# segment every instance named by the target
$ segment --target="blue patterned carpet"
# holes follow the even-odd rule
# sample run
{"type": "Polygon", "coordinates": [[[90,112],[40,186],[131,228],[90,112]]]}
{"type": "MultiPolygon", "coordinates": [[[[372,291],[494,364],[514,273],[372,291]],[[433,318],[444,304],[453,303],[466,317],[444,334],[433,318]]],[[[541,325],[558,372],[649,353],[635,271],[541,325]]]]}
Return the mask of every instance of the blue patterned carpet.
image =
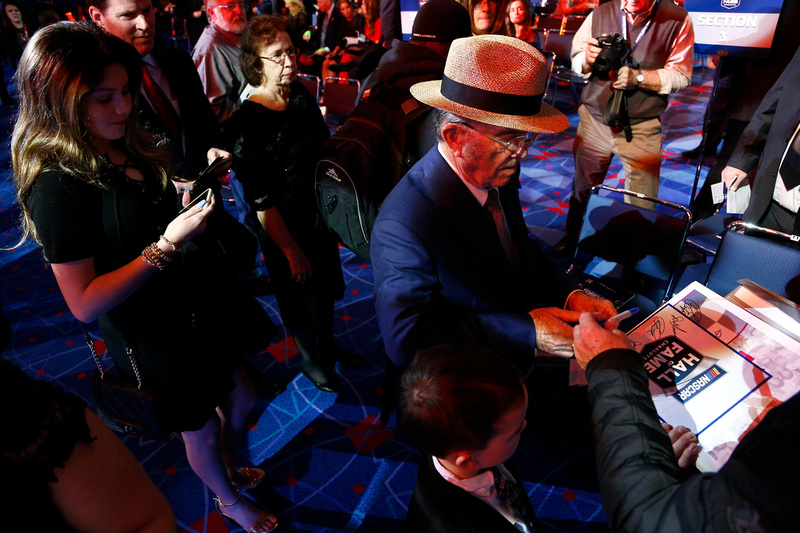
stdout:
{"type": "MultiPolygon", "coordinates": [[[[382,345],[374,313],[372,266],[344,249],[341,254],[347,285],[346,297],[336,307],[339,344],[363,355],[371,363],[363,370],[340,372],[344,387],[340,395],[322,394],[299,372],[299,357],[292,341],[283,335],[253,362],[269,374],[290,383],[288,390],[275,400],[258,404],[249,427],[245,457],[268,471],[268,479],[249,495],[280,516],[280,531],[325,532],[381,532],[398,531],[412,493],[419,454],[402,434],[396,434],[394,420],[383,430],[377,422],[383,367],[382,345]]],[[[515,459],[545,531],[607,531],[598,492],[584,389],[567,387],[567,366],[562,362],[541,360],[528,380],[531,399],[528,423],[515,459]]],[[[7,148],[0,152],[0,168],[5,170],[0,188],[0,284],[1,304],[14,331],[13,343],[4,356],[38,379],[52,381],[84,398],[90,405],[89,380],[94,368],[77,323],[68,310],[38,247],[29,243],[9,251],[19,238],[15,225],[18,214],[10,178],[10,158],[7,148]]],[[[522,199],[531,234],[547,249],[561,239],[574,167],[571,149],[577,123],[576,107],[569,90],[561,88],[556,106],[571,117],[571,129],[558,135],[541,137],[524,161],[522,199]]],[[[173,506],[180,531],[199,532],[242,531],[224,523],[212,506],[212,496],[188,466],[180,438],[174,434],[168,442],[154,442],[128,437],[123,439],[173,506]]],[[[664,119],[664,152],[660,196],[687,206],[696,167],[679,158],[681,152],[699,145],[702,116],[714,73],[697,67],[694,84],[673,98],[664,119]]],[[[0,107],[1,135],[9,136],[15,118],[10,107],[0,107]]],[[[618,161],[610,171],[606,184],[623,186],[618,161]]],[[[260,299],[277,324],[279,320],[274,297],[260,299]]]]}

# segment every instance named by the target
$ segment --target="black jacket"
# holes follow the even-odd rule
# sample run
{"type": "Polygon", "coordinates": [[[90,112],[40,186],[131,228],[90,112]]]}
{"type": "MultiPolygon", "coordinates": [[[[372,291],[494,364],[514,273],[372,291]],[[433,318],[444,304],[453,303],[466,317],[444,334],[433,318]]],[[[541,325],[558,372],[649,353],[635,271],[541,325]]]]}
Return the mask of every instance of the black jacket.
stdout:
{"type": "Polygon", "coordinates": [[[782,532],[797,531],[800,518],[798,507],[800,500],[800,452],[800,394],[775,408],[741,441],[728,461],[717,474],[693,472],[686,477],[677,464],[669,438],[661,427],[648,388],[648,378],[639,355],[631,350],[609,350],[594,358],[587,367],[588,389],[595,435],[597,462],[604,510],[612,531],[639,532],[782,532]]]}
{"type": "Polygon", "coordinates": [[[217,117],[213,111],[205,94],[198,74],[190,55],[186,51],[164,46],[157,46],[151,54],[160,67],[178,104],[182,130],[182,139],[170,139],[163,122],[156,114],[145,98],[141,98],[139,114],[139,122],[148,130],[168,138],[172,142],[173,164],[173,172],[178,175],[184,175],[188,178],[196,177],[207,164],[207,151],[213,146],[221,146],[221,133],[217,117]]]}
{"type": "MultiPolygon", "coordinates": [[[[489,505],[447,481],[437,472],[431,456],[425,456],[419,467],[415,488],[404,525],[404,531],[411,533],[520,533],[517,529],[504,517],[489,505]]],[[[526,497],[525,501],[530,516],[534,516],[533,509],[526,497]]],[[[522,485],[515,471],[509,469],[517,483],[522,485]]]]}

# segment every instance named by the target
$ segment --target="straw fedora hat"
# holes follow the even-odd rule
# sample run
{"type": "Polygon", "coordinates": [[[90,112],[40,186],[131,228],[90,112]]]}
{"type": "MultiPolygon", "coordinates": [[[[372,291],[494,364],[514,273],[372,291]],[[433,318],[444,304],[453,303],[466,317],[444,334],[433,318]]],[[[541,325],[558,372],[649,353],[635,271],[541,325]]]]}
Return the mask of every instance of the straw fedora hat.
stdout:
{"type": "Polygon", "coordinates": [[[556,133],[564,130],[570,125],[567,117],[553,107],[542,102],[547,76],[546,60],[537,49],[517,38],[498,35],[481,35],[453,40],[447,57],[443,79],[418,83],[411,87],[411,94],[421,102],[465,118],[493,125],[524,131],[544,133],[556,133]]]}

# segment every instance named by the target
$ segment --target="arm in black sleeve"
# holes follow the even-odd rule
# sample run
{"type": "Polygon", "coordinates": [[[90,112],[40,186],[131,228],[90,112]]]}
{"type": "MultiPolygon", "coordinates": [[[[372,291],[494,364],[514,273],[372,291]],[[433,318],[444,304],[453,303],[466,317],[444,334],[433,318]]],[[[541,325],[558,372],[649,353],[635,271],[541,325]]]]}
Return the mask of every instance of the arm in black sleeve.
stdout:
{"type": "Polygon", "coordinates": [[[604,510],[612,531],[665,532],[737,531],[741,529],[741,520],[754,524],[758,522],[758,514],[724,474],[696,474],[683,481],[669,438],[662,428],[648,388],[648,378],[638,354],[631,350],[614,349],[598,355],[587,365],[588,393],[592,411],[598,469],[604,510]]]}
{"type": "Polygon", "coordinates": [[[765,96],[742,135],[736,148],[727,165],[749,173],[758,163],[775,119],[779,101],[784,93],[784,88],[788,91],[795,91],[800,78],[800,50],[798,50],[792,60],[770,90],[765,96]]]}

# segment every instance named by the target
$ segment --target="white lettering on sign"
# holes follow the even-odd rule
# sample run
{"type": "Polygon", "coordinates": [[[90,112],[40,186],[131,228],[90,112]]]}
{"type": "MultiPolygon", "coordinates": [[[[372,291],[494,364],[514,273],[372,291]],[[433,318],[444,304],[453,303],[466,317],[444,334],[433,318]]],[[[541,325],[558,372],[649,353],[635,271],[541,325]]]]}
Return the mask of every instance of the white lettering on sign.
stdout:
{"type": "Polygon", "coordinates": [[[743,15],[739,15],[719,13],[720,14],[697,14],[696,21],[697,26],[733,27],[740,28],[756,28],[758,24],[758,15],[753,14],[743,15]]]}
{"type": "Polygon", "coordinates": [[[711,383],[711,378],[704,375],[699,378],[694,382],[680,391],[679,396],[681,401],[685,401],[695,394],[701,390],[707,385],[711,383]]]}

